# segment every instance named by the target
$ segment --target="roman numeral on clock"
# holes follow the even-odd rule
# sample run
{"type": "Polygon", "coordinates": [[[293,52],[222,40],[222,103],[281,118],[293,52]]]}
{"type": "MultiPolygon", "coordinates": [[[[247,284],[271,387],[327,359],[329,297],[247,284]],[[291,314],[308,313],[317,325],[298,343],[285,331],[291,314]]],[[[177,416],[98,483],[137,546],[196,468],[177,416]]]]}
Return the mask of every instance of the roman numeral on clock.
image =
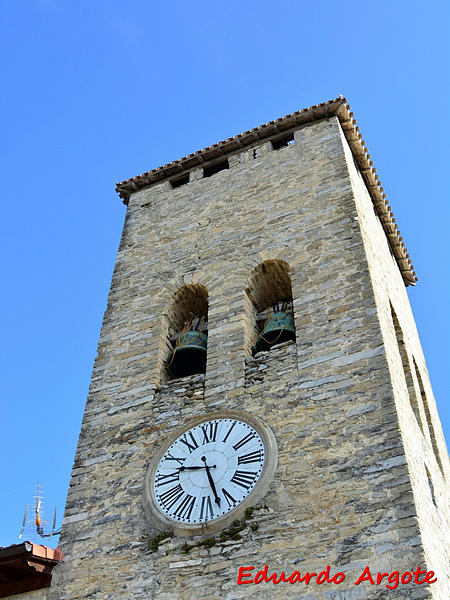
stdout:
{"type": "Polygon", "coordinates": [[[224,443],[225,443],[231,432],[235,426],[236,425],[236,421],[235,423],[234,421],[227,433],[225,437],[222,441],[224,443]]]}
{"type": "Polygon", "coordinates": [[[172,454],[168,452],[167,455],[167,457],[165,457],[165,460],[168,460],[175,461],[182,466],[182,463],[187,459],[185,458],[179,458],[172,456],[172,454]]]}
{"type": "Polygon", "coordinates": [[[166,474],[168,475],[158,474],[157,478],[157,482],[158,486],[176,482],[179,481],[179,472],[175,472],[177,473],[166,474]]]}
{"type": "Polygon", "coordinates": [[[178,517],[187,519],[191,519],[190,518],[195,502],[196,498],[188,494],[186,496],[182,501],[173,514],[178,517]]]}
{"type": "Polygon", "coordinates": [[[206,497],[202,497],[202,499],[200,511],[200,520],[205,520],[213,517],[213,508],[210,495],[206,497]]]}
{"type": "Polygon", "coordinates": [[[256,462],[260,462],[261,460],[261,454],[262,456],[261,450],[258,450],[238,457],[238,465],[242,464],[246,464],[256,462]]]}
{"type": "Polygon", "coordinates": [[[222,488],[222,492],[226,500],[229,507],[235,504],[236,502],[236,500],[229,494],[225,488],[222,488]]]}
{"type": "Polygon", "coordinates": [[[248,471],[237,470],[233,476],[230,481],[246,489],[249,489],[255,478],[258,472],[248,471]]]}
{"type": "Polygon", "coordinates": [[[252,432],[251,432],[248,434],[233,446],[234,450],[236,450],[236,451],[247,443],[251,440],[255,438],[255,434],[252,432]]]}
{"type": "Polygon", "coordinates": [[[160,500],[162,505],[168,510],[183,496],[184,492],[180,484],[170,489],[159,495],[160,500]]]}
{"type": "Polygon", "coordinates": [[[181,437],[179,441],[186,445],[189,450],[190,453],[197,448],[198,448],[198,444],[193,435],[192,432],[190,432],[181,437]],[[188,434],[191,439],[192,443],[189,442],[187,438],[188,434]]]}
{"type": "Polygon", "coordinates": [[[210,423],[205,425],[201,427],[203,434],[203,440],[202,444],[205,444],[211,442],[215,442],[216,440],[217,431],[218,427],[218,423],[214,423],[212,422],[210,423]]]}

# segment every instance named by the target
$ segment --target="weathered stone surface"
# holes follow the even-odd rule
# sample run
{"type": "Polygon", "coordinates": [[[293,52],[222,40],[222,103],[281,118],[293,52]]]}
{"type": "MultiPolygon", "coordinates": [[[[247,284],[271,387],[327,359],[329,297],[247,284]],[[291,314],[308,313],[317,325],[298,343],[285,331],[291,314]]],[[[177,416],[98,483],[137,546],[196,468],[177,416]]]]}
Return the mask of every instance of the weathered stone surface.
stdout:
{"type": "MultiPolygon", "coordinates": [[[[205,179],[191,176],[191,183],[172,190],[165,182],[138,192],[130,198],[72,475],[61,539],[65,560],[54,569],[51,600],[101,599],[172,600],[229,598],[358,600],[364,598],[450,598],[448,548],[449,532],[444,469],[450,478],[449,464],[420,344],[403,283],[382,228],[335,117],[301,128],[294,144],[273,152],[267,143],[254,154],[246,150],[225,170],[205,179]],[[276,434],[280,462],[270,490],[253,519],[259,528],[246,527],[237,543],[217,541],[208,551],[198,546],[184,554],[185,539],[174,538],[150,554],[147,541],[161,532],[152,530],[144,515],[142,490],[145,472],[158,444],[174,429],[193,417],[224,409],[245,411],[263,419],[276,434]],[[207,375],[166,382],[163,365],[168,353],[163,324],[171,297],[183,284],[202,284],[209,290],[207,375]],[[253,328],[246,289],[250,286],[252,270],[267,259],[286,261],[290,268],[297,340],[252,356],[250,352],[253,328]],[[343,584],[281,584],[236,585],[239,566],[255,566],[255,572],[267,564],[271,572],[319,572],[330,564],[332,572],[342,571],[347,576],[343,584]],[[353,585],[367,564],[374,571],[413,570],[420,565],[437,572],[438,581],[430,586],[403,585],[390,592],[385,586],[353,585]],[[414,355],[425,390],[420,413],[427,428],[420,428],[412,408],[390,310],[390,301],[399,320],[411,360],[414,355]],[[431,421],[440,454],[441,468],[432,446],[431,421]],[[433,484],[433,501],[426,469],[433,484]]],[[[413,379],[420,397],[419,381],[416,374],[413,379]]],[[[187,540],[194,546],[202,538],[187,540]]]]}
{"type": "Polygon", "coordinates": [[[41,589],[11,596],[8,596],[8,600],[47,600],[49,597],[50,587],[41,589]]]}

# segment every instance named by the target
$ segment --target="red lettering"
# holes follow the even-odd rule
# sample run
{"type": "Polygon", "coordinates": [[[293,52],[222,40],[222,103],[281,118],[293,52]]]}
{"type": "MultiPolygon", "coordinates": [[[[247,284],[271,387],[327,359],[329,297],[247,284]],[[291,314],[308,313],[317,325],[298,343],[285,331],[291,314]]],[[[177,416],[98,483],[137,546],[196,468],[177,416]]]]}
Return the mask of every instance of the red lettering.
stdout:
{"type": "Polygon", "coordinates": [[[392,590],[397,588],[399,583],[399,571],[395,571],[390,574],[388,578],[388,582],[394,584],[393,586],[386,584],[387,588],[392,590]]]}
{"type": "Polygon", "coordinates": [[[276,579],[277,575],[276,573],[272,573],[270,576],[265,578],[265,581],[268,582],[272,581],[275,585],[277,583],[276,579]]]}
{"type": "Polygon", "coordinates": [[[434,571],[428,571],[425,577],[425,581],[428,583],[433,583],[437,581],[437,577],[436,577],[433,579],[429,579],[434,577],[435,574],[434,571]]]}
{"type": "Polygon", "coordinates": [[[411,581],[412,577],[412,573],[408,571],[404,573],[403,574],[401,578],[401,583],[404,584],[408,583],[411,581]],[[409,578],[405,579],[405,577],[406,576],[409,578]]]}
{"type": "Polygon", "coordinates": [[[290,576],[288,579],[289,583],[291,584],[302,581],[300,572],[296,571],[294,571],[290,576]]]}
{"type": "Polygon", "coordinates": [[[272,581],[274,585],[275,584],[278,583],[276,579],[277,575],[277,573],[273,573],[268,577],[266,577],[265,581],[268,582],[272,581]]]}
{"type": "Polygon", "coordinates": [[[358,585],[364,581],[370,581],[371,585],[375,585],[375,583],[371,575],[370,571],[369,566],[366,566],[363,572],[355,583],[355,585],[358,585]]]}
{"type": "Polygon", "coordinates": [[[333,576],[332,581],[333,583],[338,584],[342,583],[345,579],[345,574],[341,572],[338,572],[333,576]],[[339,582],[338,580],[339,577],[339,582]]]}
{"type": "Polygon", "coordinates": [[[386,577],[390,574],[388,573],[382,573],[378,572],[377,575],[377,585],[379,585],[384,577],[386,577]]]}
{"type": "Polygon", "coordinates": [[[326,582],[331,583],[332,579],[329,578],[330,572],[330,568],[329,564],[326,568],[326,571],[321,571],[318,576],[317,579],[317,584],[319,585],[326,582]]]}
{"type": "MultiPolygon", "coordinates": [[[[239,567],[237,582],[238,585],[249,584],[253,583],[258,584],[264,582],[268,583],[271,582],[275,585],[282,582],[291,584],[298,583],[304,583],[308,586],[315,577],[317,585],[328,583],[341,584],[345,579],[345,573],[339,572],[332,576],[330,572],[331,568],[328,564],[325,569],[318,574],[314,572],[310,573],[307,571],[303,577],[299,571],[295,571],[288,576],[283,570],[279,576],[276,572],[268,574],[268,565],[264,565],[263,570],[257,572],[256,576],[252,579],[251,571],[255,570],[255,566],[239,567]]],[[[376,584],[371,573],[369,566],[366,566],[361,574],[355,582],[356,586],[367,580],[371,585],[378,585],[382,584],[384,579],[387,578],[386,588],[390,590],[395,590],[400,584],[407,584],[411,582],[414,575],[414,583],[420,585],[427,583],[431,584],[436,582],[437,578],[434,571],[426,571],[419,566],[414,572],[406,571],[400,576],[400,571],[393,571],[390,573],[378,572],[376,576],[376,584]],[[425,575],[424,579],[420,578],[425,575]]]]}
{"type": "Polygon", "coordinates": [[[415,583],[419,585],[420,585],[427,582],[425,577],[424,581],[423,579],[421,582],[419,579],[419,575],[422,574],[426,574],[427,572],[426,570],[422,570],[419,565],[419,567],[413,573],[415,577],[415,583]]]}
{"type": "Polygon", "coordinates": [[[253,583],[253,580],[247,581],[243,581],[242,577],[250,577],[250,574],[245,574],[244,571],[249,571],[254,569],[253,565],[250,567],[240,567],[239,570],[237,582],[238,585],[245,584],[249,584],[253,583]]]}
{"type": "Polygon", "coordinates": [[[274,583],[272,584],[277,584],[281,582],[288,582],[288,579],[285,579],[285,574],[283,571],[277,581],[277,574],[276,572],[272,574],[269,577],[264,580],[267,582],[271,581],[274,583]]]}
{"type": "Polygon", "coordinates": [[[307,572],[304,577],[299,581],[305,581],[306,585],[309,585],[311,579],[315,576],[317,576],[317,573],[309,573],[307,572]]]}
{"type": "Polygon", "coordinates": [[[267,578],[267,573],[268,567],[266,564],[263,571],[259,571],[255,577],[254,579],[254,583],[257,584],[258,584],[264,581],[267,581],[266,576],[267,578]]]}

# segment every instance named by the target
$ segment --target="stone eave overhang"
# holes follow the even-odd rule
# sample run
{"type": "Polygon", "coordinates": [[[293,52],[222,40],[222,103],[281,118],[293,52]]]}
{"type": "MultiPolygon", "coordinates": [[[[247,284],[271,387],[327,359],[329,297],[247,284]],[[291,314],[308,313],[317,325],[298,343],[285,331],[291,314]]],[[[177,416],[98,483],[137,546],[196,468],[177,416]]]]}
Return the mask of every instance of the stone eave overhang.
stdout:
{"type": "Polygon", "coordinates": [[[335,116],[339,119],[343,131],[370,195],[403,278],[406,286],[414,285],[417,279],[411,260],[383,188],[354,116],[346,99],[341,97],[333,100],[312,106],[280,118],[220,142],[145,173],[116,184],[116,190],[127,205],[131,194],[156,183],[176,177],[225,156],[236,153],[256,144],[305,124],[335,116]]]}
{"type": "Polygon", "coordinates": [[[59,547],[55,549],[25,541],[25,542],[0,549],[0,598],[6,598],[49,587],[51,583],[52,570],[63,557],[62,551],[59,547]]]}

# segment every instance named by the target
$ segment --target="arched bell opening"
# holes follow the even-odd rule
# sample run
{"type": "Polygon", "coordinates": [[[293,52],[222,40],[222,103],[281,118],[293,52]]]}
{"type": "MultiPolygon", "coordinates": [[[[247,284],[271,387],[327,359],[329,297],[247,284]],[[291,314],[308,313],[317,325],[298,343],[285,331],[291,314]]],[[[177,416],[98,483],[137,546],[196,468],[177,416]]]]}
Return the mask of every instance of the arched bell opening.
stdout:
{"type": "Polygon", "coordinates": [[[196,374],[205,373],[206,369],[208,329],[208,294],[205,286],[192,284],[184,286],[177,291],[173,298],[172,305],[167,317],[168,322],[167,357],[165,364],[165,371],[168,379],[178,378],[196,374]]]}
{"type": "Polygon", "coordinates": [[[296,341],[291,282],[288,265],[284,261],[276,260],[269,260],[262,263],[253,271],[250,284],[246,291],[252,306],[254,329],[251,335],[253,352],[266,351],[277,345],[290,340],[296,341]]]}

